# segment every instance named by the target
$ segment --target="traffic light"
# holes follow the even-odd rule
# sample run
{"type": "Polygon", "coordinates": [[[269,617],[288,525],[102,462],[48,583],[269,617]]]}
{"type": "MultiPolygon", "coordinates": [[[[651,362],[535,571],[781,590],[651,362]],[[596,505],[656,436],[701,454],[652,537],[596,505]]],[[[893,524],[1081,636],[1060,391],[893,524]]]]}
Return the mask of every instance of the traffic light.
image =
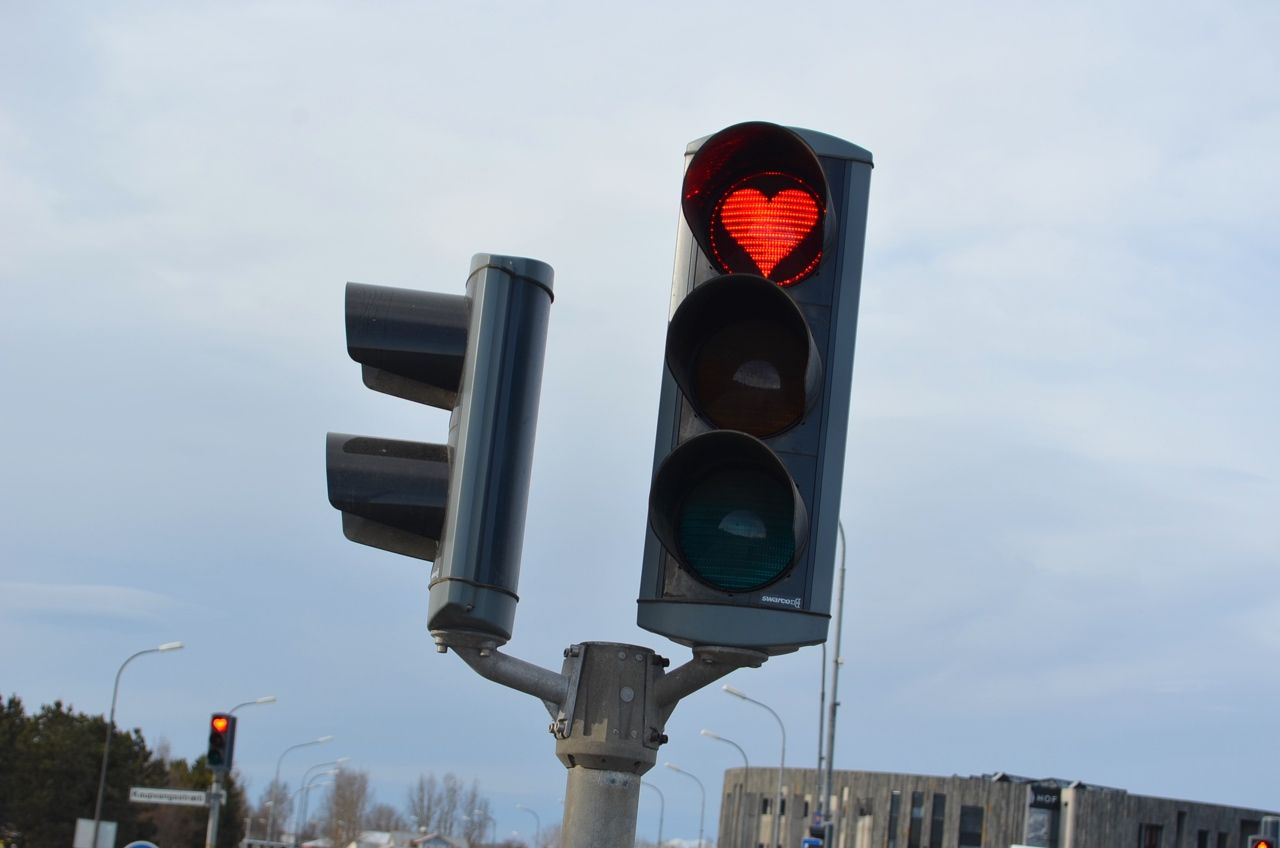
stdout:
{"type": "Polygon", "coordinates": [[[225,772],[231,769],[234,747],[236,720],[235,716],[225,713],[214,713],[210,720],[210,727],[207,756],[208,765],[213,771],[225,772]]]}
{"type": "Polygon", "coordinates": [[[473,258],[464,296],[349,283],[346,292],[347,347],[350,357],[363,366],[363,383],[374,390],[451,411],[447,444],[431,444],[331,433],[327,437],[328,500],[343,513],[343,533],[352,541],[432,562],[428,626],[439,640],[502,644],[509,640],[513,625],[536,421],[553,279],[552,267],[532,259],[478,253],[473,258]]]}
{"type": "Polygon", "coordinates": [[[1248,848],[1276,848],[1276,843],[1269,837],[1261,835],[1254,835],[1249,838],[1248,848]]]}
{"type": "Polygon", "coordinates": [[[753,122],[735,125],[688,145],[681,209],[638,613],[639,626],[687,645],[718,645],[781,653],[825,641],[828,625],[872,154],[852,144],[817,132],[753,122]]]}

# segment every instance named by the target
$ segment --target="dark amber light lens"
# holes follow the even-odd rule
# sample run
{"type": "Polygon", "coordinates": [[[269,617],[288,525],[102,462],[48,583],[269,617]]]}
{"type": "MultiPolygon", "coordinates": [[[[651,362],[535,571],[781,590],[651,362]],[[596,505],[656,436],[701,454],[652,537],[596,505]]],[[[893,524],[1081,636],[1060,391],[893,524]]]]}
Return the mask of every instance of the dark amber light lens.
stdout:
{"type": "Polygon", "coordinates": [[[722,326],[700,346],[692,368],[697,407],[702,415],[716,427],[738,430],[759,437],[765,437],[785,430],[797,423],[805,414],[807,347],[803,338],[799,339],[777,320],[742,320],[722,326]]]}

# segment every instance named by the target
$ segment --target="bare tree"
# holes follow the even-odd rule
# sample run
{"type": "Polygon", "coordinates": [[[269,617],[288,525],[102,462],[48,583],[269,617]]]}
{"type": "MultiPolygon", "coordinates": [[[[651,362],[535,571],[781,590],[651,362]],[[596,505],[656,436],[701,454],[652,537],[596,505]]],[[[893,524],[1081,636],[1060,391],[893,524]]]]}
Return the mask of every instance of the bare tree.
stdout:
{"type": "Polygon", "coordinates": [[[356,839],[363,829],[370,798],[367,772],[342,768],[334,776],[334,781],[329,793],[323,815],[325,830],[334,846],[346,846],[356,839]]]}
{"type": "Polygon", "coordinates": [[[461,806],[463,790],[460,782],[454,774],[447,772],[442,781],[440,801],[434,825],[431,829],[439,833],[450,836],[454,835],[459,822],[459,817],[462,812],[461,806]]]}
{"type": "Polygon", "coordinates": [[[466,811],[462,817],[461,837],[470,845],[476,845],[483,842],[489,825],[492,820],[489,802],[480,796],[477,783],[473,782],[464,796],[464,806],[466,811]]]}
{"type": "Polygon", "coordinates": [[[278,834],[285,829],[293,813],[293,802],[287,782],[272,780],[263,791],[260,796],[258,804],[252,811],[251,818],[256,819],[270,820],[274,822],[274,828],[278,834]]]}
{"type": "Polygon", "coordinates": [[[370,808],[365,819],[365,824],[368,829],[378,831],[403,831],[406,826],[406,822],[402,814],[389,804],[377,803],[370,808]]]}
{"type": "Polygon", "coordinates": [[[434,774],[419,775],[416,784],[411,787],[408,794],[408,814],[411,820],[415,820],[419,827],[430,830],[434,825],[438,810],[440,790],[434,774]]]}

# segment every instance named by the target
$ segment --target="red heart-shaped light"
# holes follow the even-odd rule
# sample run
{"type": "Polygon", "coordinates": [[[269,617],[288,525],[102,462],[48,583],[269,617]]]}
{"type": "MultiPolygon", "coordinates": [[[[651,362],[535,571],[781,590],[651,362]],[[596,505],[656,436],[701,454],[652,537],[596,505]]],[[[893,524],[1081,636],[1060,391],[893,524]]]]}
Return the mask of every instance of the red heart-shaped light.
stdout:
{"type": "Polygon", "coordinates": [[[756,188],[745,188],[735,191],[726,198],[721,209],[721,219],[726,230],[751,258],[764,276],[768,277],[778,263],[795,249],[813,229],[819,218],[818,204],[810,194],[799,189],[785,189],[769,198],[756,188]]]}

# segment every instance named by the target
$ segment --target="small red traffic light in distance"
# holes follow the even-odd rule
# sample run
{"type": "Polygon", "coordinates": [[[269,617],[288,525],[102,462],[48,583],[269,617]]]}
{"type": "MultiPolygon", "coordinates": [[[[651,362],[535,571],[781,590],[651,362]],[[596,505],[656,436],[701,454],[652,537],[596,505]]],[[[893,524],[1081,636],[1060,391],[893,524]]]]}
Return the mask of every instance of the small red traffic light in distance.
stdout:
{"type": "Polygon", "coordinates": [[[224,772],[230,769],[234,750],[235,722],[235,717],[228,713],[214,713],[211,717],[209,725],[210,729],[208,741],[207,760],[209,767],[216,772],[224,772]]]}

